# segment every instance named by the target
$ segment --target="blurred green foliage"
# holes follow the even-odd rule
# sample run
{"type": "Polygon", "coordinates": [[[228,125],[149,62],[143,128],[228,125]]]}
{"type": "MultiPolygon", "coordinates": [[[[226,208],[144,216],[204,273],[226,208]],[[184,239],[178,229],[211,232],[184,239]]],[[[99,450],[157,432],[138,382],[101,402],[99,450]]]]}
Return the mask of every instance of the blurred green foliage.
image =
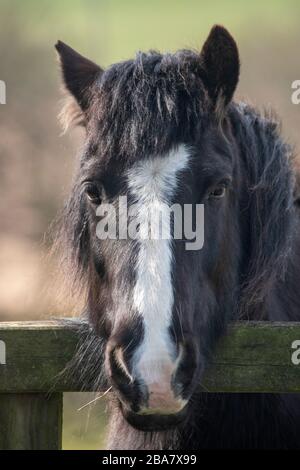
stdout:
{"type": "MultiPolygon", "coordinates": [[[[173,50],[184,47],[196,47],[201,45],[211,26],[216,23],[222,23],[237,37],[257,41],[257,37],[277,33],[281,36],[290,36],[299,26],[300,3],[296,0],[214,0],[59,0],[1,0],[1,9],[18,20],[21,32],[28,45],[36,43],[49,47],[59,38],[90,54],[97,54],[103,65],[129,57],[138,49],[148,49],[173,50]]],[[[0,24],[7,21],[6,15],[1,14],[0,24]]]]}
{"type": "Polygon", "coordinates": [[[107,420],[105,398],[94,401],[97,395],[92,393],[66,393],[64,396],[64,411],[63,420],[64,424],[63,433],[63,448],[66,450],[91,449],[105,449],[105,439],[107,420]]]}

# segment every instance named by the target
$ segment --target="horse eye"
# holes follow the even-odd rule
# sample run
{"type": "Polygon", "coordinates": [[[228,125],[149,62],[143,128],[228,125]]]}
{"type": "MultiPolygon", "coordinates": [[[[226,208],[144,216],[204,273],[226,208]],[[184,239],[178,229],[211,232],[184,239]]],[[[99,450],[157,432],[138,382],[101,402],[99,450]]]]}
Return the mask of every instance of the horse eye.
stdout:
{"type": "Polygon", "coordinates": [[[93,183],[87,183],[85,186],[85,192],[89,201],[90,201],[94,204],[100,204],[101,202],[101,196],[100,191],[97,185],[93,183]]]}
{"type": "Polygon", "coordinates": [[[224,197],[226,193],[226,189],[227,189],[226,185],[222,184],[213,189],[209,194],[209,198],[212,198],[219,199],[224,197]]]}

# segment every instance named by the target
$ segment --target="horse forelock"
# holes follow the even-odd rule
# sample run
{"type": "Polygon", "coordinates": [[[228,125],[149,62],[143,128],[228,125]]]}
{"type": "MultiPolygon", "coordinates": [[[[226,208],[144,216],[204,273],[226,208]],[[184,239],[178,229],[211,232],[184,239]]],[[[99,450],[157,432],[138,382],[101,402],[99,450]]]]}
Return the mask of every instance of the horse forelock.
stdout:
{"type": "Polygon", "coordinates": [[[155,52],[143,53],[138,53],[135,59],[112,65],[103,73],[93,91],[89,114],[90,120],[89,133],[92,139],[96,140],[104,159],[135,159],[154,154],[166,154],[174,145],[191,141],[209,114],[211,105],[202,79],[204,74],[199,55],[191,51],[184,50],[173,54],[160,54],[155,52]]]}

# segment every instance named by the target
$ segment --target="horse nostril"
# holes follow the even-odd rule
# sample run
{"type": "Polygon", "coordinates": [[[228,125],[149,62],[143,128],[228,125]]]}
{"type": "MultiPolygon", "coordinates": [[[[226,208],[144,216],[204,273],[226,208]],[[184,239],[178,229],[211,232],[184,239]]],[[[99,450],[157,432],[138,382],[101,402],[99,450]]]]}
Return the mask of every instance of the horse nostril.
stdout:
{"type": "Polygon", "coordinates": [[[118,344],[112,344],[108,344],[106,355],[106,363],[107,371],[110,377],[111,383],[119,399],[126,409],[129,409],[137,413],[145,399],[145,392],[143,388],[133,376],[131,369],[131,362],[129,358],[127,358],[123,348],[118,344]]]}
{"type": "Polygon", "coordinates": [[[108,347],[107,356],[108,368],[109,374],[113,382],[115,382],[117,385],[122,384],[126,384],[128,385],[133,383],[133,378],[130,369],[130,367],[125,358],[124,353],[122,347],[118,345],[113,345],[115,346],[108,347]]]}
{"type": "Polygon", "coordinates": [[[195,345],[194,341],[192,339],[188,341],[185,341],[182,347],[177,369],[172,381],[173,388],[176,395],[180,396],[184,399],[188,399],[193,385],[195,375],[200,367],[200,363],[198,350],[195,345]]]}
{"type": "Polygon", "coordinates": [[[119,370],[120,371],[126,376],[129,381],[129,382],[133,383],[134,380],[132,376],[128,366],[125,360],[123,350],[121,347],[116,347],[112,352],[112,359],[115,364],[119,370]]]}

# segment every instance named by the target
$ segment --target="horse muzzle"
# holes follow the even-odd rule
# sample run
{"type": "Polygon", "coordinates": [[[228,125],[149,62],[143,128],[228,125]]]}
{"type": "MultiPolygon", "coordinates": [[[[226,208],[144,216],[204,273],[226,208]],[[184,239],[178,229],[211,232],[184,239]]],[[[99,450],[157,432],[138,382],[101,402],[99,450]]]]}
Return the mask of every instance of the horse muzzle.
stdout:
{"type": "Polygon", "coordinates": [[[120,344],[114,343],[107,351],[107,360],[106,365],[114,391],[120,403],[123,415],[130,424],[139,429],[167,429],[176,425],[184,418],[188,402],[191,395],[191,386],[196,368],[191,360],[191,354],[187,355],[183,350],[180,355],[172,361],[168,359],[148,363],[143,361],[137,362],[135,367],[127,359],[120,344]]]}

